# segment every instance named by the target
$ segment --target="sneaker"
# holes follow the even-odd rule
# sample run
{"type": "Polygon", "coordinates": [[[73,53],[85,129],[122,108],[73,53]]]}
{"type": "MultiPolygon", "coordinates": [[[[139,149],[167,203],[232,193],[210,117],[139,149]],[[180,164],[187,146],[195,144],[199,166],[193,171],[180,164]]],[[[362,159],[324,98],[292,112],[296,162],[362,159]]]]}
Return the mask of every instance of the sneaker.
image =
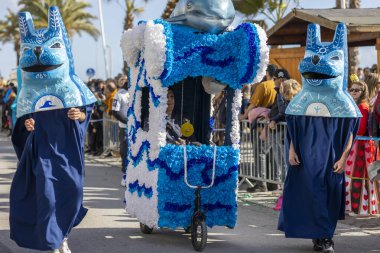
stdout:
{"type": "Polygon", "coordinates": [[[277,184],[269,184],[268,182],[267,187],[268,191],[275,191],[279,190],[279,185],[277,184]]]}
{"type": "Polygon", "coordinates": [[[323,242],[323,253],[332,253],[336,252],[334,250],[334,243],[332,239],[324,239],[323,242]]]}
{"type": "Polygon", "coordinates": [[[319,239],[314,239],[312,240],[313,244],[313,250],[315,251],[319,251],[320,253],[323,249],[323,240],[319,239]]]}
{"type": "Polygon", "coordinates": [[[121,182],[121,186],[126,187],[126,174],[123,174],[121,182]]]}
{"type": "Polygon", "coordinates": [[[52,253],[60,253],[59,249],[55,249],[50,252],[52,253]]]}
{"type": "Polygon", "coordinates": [[[61,246],[59,250],[60,253],[71,253],[71,251],[68,246],[68,238],[64,238],[64,241],[63,241],[61,246]]]}

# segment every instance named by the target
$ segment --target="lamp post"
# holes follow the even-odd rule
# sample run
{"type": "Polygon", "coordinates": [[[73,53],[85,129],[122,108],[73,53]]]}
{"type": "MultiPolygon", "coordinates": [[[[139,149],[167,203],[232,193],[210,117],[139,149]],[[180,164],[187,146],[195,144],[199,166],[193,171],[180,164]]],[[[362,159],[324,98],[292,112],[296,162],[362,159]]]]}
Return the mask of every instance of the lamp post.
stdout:
{"type": "Polygon", "coordinates": [[[101,29],[102,42],[103,48],[104,59],[105,67],[106,78],[109,78],[109,68],[107,60],[107,55],[106,42],[104,28],[103,20],[103,16],[102,5],[101,0],[98,0],[99,17],[101,29]]]}
{"type": "Polygon", "coordinates": [[[113,70],[112,61],[112,49],[110,45],[106,45],[107,50],[108,48],[109,58],[109,77],[112,77],[112,68],[113,70]]]}

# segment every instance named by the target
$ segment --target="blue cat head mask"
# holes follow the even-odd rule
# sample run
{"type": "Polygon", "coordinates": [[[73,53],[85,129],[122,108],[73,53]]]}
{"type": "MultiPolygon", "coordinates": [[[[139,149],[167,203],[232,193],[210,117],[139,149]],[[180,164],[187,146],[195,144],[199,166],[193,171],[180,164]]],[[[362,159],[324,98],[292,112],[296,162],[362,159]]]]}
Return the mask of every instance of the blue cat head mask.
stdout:
{"type": "Polygon", "coordinates": [[[306,81],[305,85],[318,86],[325,86],[333,88],[332,89],[338,88],[347,89],[348,65],[347,36],[345,24],[339,24],[336,30],[333,42],[321,42],[320,26],[315,24],[310,24],[308,27],[308,31],[306,45],[306,54],[299,67],[300,72],[306,81]]]}
{"type": "Polygon", "coordinates": [[[293,115],[321,116],[324,117],[357,117],[361,115],[354,101],[347,91],[348,71],[348,59],[347,30],[345,24],[341,23],[337,25],[333,42],[321,42],[320,26],[316,24],[310,24],[308,28],[305,57],[301,62],[299,66],[299,70],[302,76],[302,90],[291,102],[288,107],[286,113],[293,115]]]}
{"type": "Polygon", "coordinates": [[[49,19],[47,28],[35,30],[30,12],[20,12],[19,19],[21,46],[20,65],[22,72],[22,77],[23,87],[20,92],[18,103],[17,116],[19,117],[25,114],[40,111],[66,108],[82,106],[90,104],[96,101],[95,97],[83,82],[75,75],[73,58],[69,39],[63,22],[57,6],[49,7],[49,19]]]}

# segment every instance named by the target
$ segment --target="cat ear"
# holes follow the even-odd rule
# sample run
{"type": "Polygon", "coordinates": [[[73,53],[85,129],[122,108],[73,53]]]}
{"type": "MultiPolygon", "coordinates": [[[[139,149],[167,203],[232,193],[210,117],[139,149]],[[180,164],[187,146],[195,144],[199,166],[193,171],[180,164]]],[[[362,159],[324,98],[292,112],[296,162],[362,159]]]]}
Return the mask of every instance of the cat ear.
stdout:
{"type": "Polygon", "coordinates": [[[316,24],[309,24],[308,27],[306,45],[306,50],[314,50],[316,47],[316,45],[321,44],[321,39],[320,26],[316,24]]]}
{"type": "Polygon", "coordinates": [[[337,49],[340,48],[344,48],[347,38],[347,32],[346,25],[343,23],[339,23],[337,26],[334,37],[333,46],[333,47],[337,49]]]}
{"type": "Polygon", "coordinates": [[[48,16],[49,14],[48,26],[48,30],[55,31],[63,30],[62,29],[62,25],[63,23],[61,15],[57,6],[51,6],[49,9],[48,16]]]}
{"type": "Polygon", "coordinates": [[[21,42],[25,42],[25,39],[31,37],[34,32],[34,27],[33,20],[29,12],[20,12],[18,16],[20,32],[20,36],[21,42]]]}

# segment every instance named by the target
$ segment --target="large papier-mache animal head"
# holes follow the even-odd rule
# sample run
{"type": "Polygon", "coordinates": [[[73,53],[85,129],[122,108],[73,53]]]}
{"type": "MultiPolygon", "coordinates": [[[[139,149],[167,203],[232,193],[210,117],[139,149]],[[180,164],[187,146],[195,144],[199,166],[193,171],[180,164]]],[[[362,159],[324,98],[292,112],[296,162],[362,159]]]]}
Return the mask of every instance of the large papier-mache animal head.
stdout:
{"type": "Polygon", "coordinates": [[[93,103],[96,99],[91,92],[81,80],[75,75],[73,58],[69,39],[61,16],[57,7],[54,6],[49,8],[48,14],[49,18],[48,23],[48,27],[36,30],[34,26],[32,18],[29,12],[21,12],[19,15],[19,21],[21,45],[20,65],[22,72],[22,76],[23,88],[20,92],[21,106],[18,106],[18,117],[24,114],[39,111],[81,106],[93,103]]]}
{"type": "Polygon", "coordinates": [[[316,24],[309,24],[307,32],[306,49],[305,57],[301,62],[299,66],[299,70],[302,76],[302,91],[292,100],[287,109],[287,114],[332,117],[356,117],[361,114],[347,90],[348,72],[348,59],[347,30],[345,24],[341,23],[337,25],[334,38],[332,42],[321,42],[321,37],[320,26],[316,24]]]}
{"type": "Polygon", "coordinates": [[[324,85],[333,89],[337,88],[346,89],[348,77],[348,62],[347,39],[347,34],[345,25],[341,23],[337,27],[333,42],[321,42],[320,26],[316,24],[310,24],[308,27],[306,46],[306,54],[299,67],[300,72],[305,80],[307,85],[316,86],[324,85]]]}
{"type": "Polygon", "coordinates": [[[170,18],[165,20],[173,24],[180,24],[184,25],[189,26],[202,31],[216,34],[221,32],[225,30],[228,26],[232,24],[235,16],[235,10],[233,4],[231,0],[179,0],[170,18]]]}

